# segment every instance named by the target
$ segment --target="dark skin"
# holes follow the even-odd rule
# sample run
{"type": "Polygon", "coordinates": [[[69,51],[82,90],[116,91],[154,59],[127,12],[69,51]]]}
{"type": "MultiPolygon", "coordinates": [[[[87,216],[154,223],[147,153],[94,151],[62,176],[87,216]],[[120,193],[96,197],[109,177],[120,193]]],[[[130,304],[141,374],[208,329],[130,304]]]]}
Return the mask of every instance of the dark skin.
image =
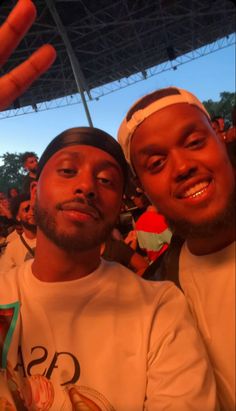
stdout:
{"type": "Polygon", "coordinates": [[[38,182],[32,183],[31,194],[32,203],[35,203],[37,197],[38,208],[46,210],[47,216],[42,219],[47,219],[49,225],[52,221],[51,229],[58,239],[66,236],[66,242],[70,244],[68,249],[56,241],[37,220],[38,225],[37,234],[37,244],[34,262],[32,268],[34,275],[42,281],[52,282],[57,281],[70,281],[86,276],[95,270],[100,265],[100,249],[106,227],[113,227],[120,211],[124,183],[121,168],[114,158],[106,152],[91,146],[76,145],[58,151],[50,158],[44,167],[38,182]],[[75,243],[75,249],[71,246],[75,243]]]}
{"type": "Polygon", "coordinates": [[[60,249],[46,238],[37,234],[37,245],[34,262],[32,266],[32,270],[35,276],[42,281],[51,282],[71,281],[85,276],[94,271],[100,265],[100,246],[93,250],[92,260],[91,257],[91,250],[86,251],[78,254],[74,253],[71,257],[66,251],[60,249]],[[45,265],[45,261],[49,261],[48,258],[50,258],[50,264],[45,265]],[[53,258],[49,257],[53,254],[53,258]]]}
{"type": "Polygon", "coordinates": [[[226,152],[224,144],[215,133],[207,117],[196,107],[185,104],[175,104],[153,114],[142,122],[134,133],[131,144],[131,160],[143,188],[153,203],[167,219],[178,232],[182,231],[182,235],[187,241],[190,250],[193,254],[202,255],[218,251],[232,242],[235,238],[235,228],[232,209],[234,210],[233,198],[235,187],[235,177],[233,169],[226,152]],[[230,217],[224,213],[232,203],[230,217]],[[169,121],[172,117],[171,128],[169,121]],[[182,227],[186,227],[185,232],[182,227]]]}
{"type": "MultiPolygon", "coordinates": [[[[14,100],[27,90],[27,88],[51,66],[56,57],[56,51],[52,46],[47,44],[42,46],[35,52],[24,62],[11,71],[0,78],[0,110],[7,109],[14,100]]],[[[35,20],[36,18],[36,8],[31,0],[19,0],[7,19],[0,28],[0,66],[1,68],[16,48],[35,20]]]]}
{"type": "Polygon", "coordinates": [[[235,229],[230,228],[232,227],[227,227],[227,229],[221,229],[217,234],[217,236],[212,237],[208,239],[197,238],[195,239],[189,239],[187,240],[188,246],[191,252],[196,255],[204,255],[219,251],[224,248],[231,244],[235,239],[235,229]]]}
{"type": "Polygon", "coordinates": [[[21,203],[19,209],[17,216],[17,219],[20,224],[22,224],[23,230],[26,237],[27,238],[32,239],[36,237],[36,226],[34,226],[34,221],[32,221],[32,210],[30,206],[30,200],[26,200],[21,203]],[[33,224],[33,226],[27,226],[27,224],[33,224]],[[25,226],[24,224],[25,222],[25,226]]]}

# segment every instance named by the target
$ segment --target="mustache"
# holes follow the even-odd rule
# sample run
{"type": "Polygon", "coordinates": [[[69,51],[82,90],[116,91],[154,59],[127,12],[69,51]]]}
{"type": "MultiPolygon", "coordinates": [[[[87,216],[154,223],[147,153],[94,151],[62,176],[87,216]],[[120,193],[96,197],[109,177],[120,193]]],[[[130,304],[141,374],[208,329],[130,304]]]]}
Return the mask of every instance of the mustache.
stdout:
{"type": "Polygon", "coordinates": [[[29,231],[36,232],[37,226],[38,225],[26,222],[21,222],[21,225],[25,228],[29,230],[29,231]]]}
{"type": "Polygon", "coordinates": [[[70,209],[71,208],[76,207],[77,204],[80,205],[85,208],[92,213],[98,216],[99,218],[103,218],[103,215],[98,207],[95,205],[93,200],[84,198],[82,197],[76,197],[78,198],[73,198],[56,204],[56,209],[58,210],[62,210],[66,208],[70,209]]]}

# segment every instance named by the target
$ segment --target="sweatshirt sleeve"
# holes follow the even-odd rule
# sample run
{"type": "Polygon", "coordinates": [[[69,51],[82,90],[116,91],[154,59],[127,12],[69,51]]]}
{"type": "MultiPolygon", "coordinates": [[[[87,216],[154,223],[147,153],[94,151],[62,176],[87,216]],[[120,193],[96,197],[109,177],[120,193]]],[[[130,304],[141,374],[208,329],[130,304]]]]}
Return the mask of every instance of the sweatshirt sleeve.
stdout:
{"type": "Polygon", "coordinates": [[[1,370],[0,368],[0,410],[3,411],[17,411],[16,407],[15,407],[13,399],[8,388],[8,387],[5,375],[5,370],[1,370]]]}
{"type": "Polygon", "coordinates": [[[144,411],[161,411],[165,410],[172,411],[214,411],[218,410],[216,399],[216,390],[213,372],[200,336],[194,326],[193,320],[187,306],[184,295],[174,286],[170,284],[169,288],[164,292],[158,302],[151,329],[147,365],[147,387],[144,411]]]}
{"type": "Polygon", "coordinates": [[[14,261],[14,251],[12,247],[12,243],[10,242],[6,247],[6,248],[3,254],[0,258],[0,273],[8,272],[8,271],[16,265],[14,261]]]}

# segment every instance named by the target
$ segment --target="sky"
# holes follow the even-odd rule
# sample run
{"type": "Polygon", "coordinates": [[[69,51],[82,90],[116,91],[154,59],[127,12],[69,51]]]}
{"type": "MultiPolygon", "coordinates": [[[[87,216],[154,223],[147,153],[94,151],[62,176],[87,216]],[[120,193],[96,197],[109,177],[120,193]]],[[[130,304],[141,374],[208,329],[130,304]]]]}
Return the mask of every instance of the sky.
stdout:
{"type": "MultiPolygon", "coordinates": [[[[88,107],[95,127],[101,128],[115,137],[120,124],[123,118],[132,104],[140,97],[159,88],[171,86],[175,86],[186,89],[194,93],[201,101],[210,99],[218,101],[220,92],[224,91],[235,92],[235,45],[232,45],[178,67],[178,69],[164,72],[100,98],[98,101],[88,101],[88,107]]],[[[75,105],[3,119],[0,120],[0,156],[6,152],[15,153],[21,153],[25,151],[34,151],[39,157],[47,145],[56,135],[68,128],[79,126],[87,126],[88,124],[82,104],[75,105]]]]}

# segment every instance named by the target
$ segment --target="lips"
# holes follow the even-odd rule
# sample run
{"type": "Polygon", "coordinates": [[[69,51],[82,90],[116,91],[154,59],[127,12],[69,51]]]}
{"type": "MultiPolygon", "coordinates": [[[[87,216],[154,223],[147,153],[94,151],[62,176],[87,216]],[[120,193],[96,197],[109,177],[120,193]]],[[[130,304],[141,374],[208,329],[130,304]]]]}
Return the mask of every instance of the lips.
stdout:
{"type": "Polygon", "coordinates": [[[204,178],[200,178],[190,181],[189,181],[181,185],[175,195],[178,199],[192,199],[199,198],[205,194],[211,184],[212,180],[208,177],[202,177],[204,178]]]}
{"type": "Polygon", "coordinates": [[[94,207],[88,206],[88,205],[76,202],[70,202],[72,203],[68,203],[61,206],[61,210],[66,212],[71,213],[84,214],[89,216],[95,219],[98,219],[99,217],[99,213],[94,207]]]}
{"type": "Polygon", "coordinates": [[[196,184],[190,188],[184,193],[183,198],[193,197],[197,197],[201,195],[206,189],[209,185],[209,181],[204,181],[206,182],[201,182],[197,184],[196,184]]]}

